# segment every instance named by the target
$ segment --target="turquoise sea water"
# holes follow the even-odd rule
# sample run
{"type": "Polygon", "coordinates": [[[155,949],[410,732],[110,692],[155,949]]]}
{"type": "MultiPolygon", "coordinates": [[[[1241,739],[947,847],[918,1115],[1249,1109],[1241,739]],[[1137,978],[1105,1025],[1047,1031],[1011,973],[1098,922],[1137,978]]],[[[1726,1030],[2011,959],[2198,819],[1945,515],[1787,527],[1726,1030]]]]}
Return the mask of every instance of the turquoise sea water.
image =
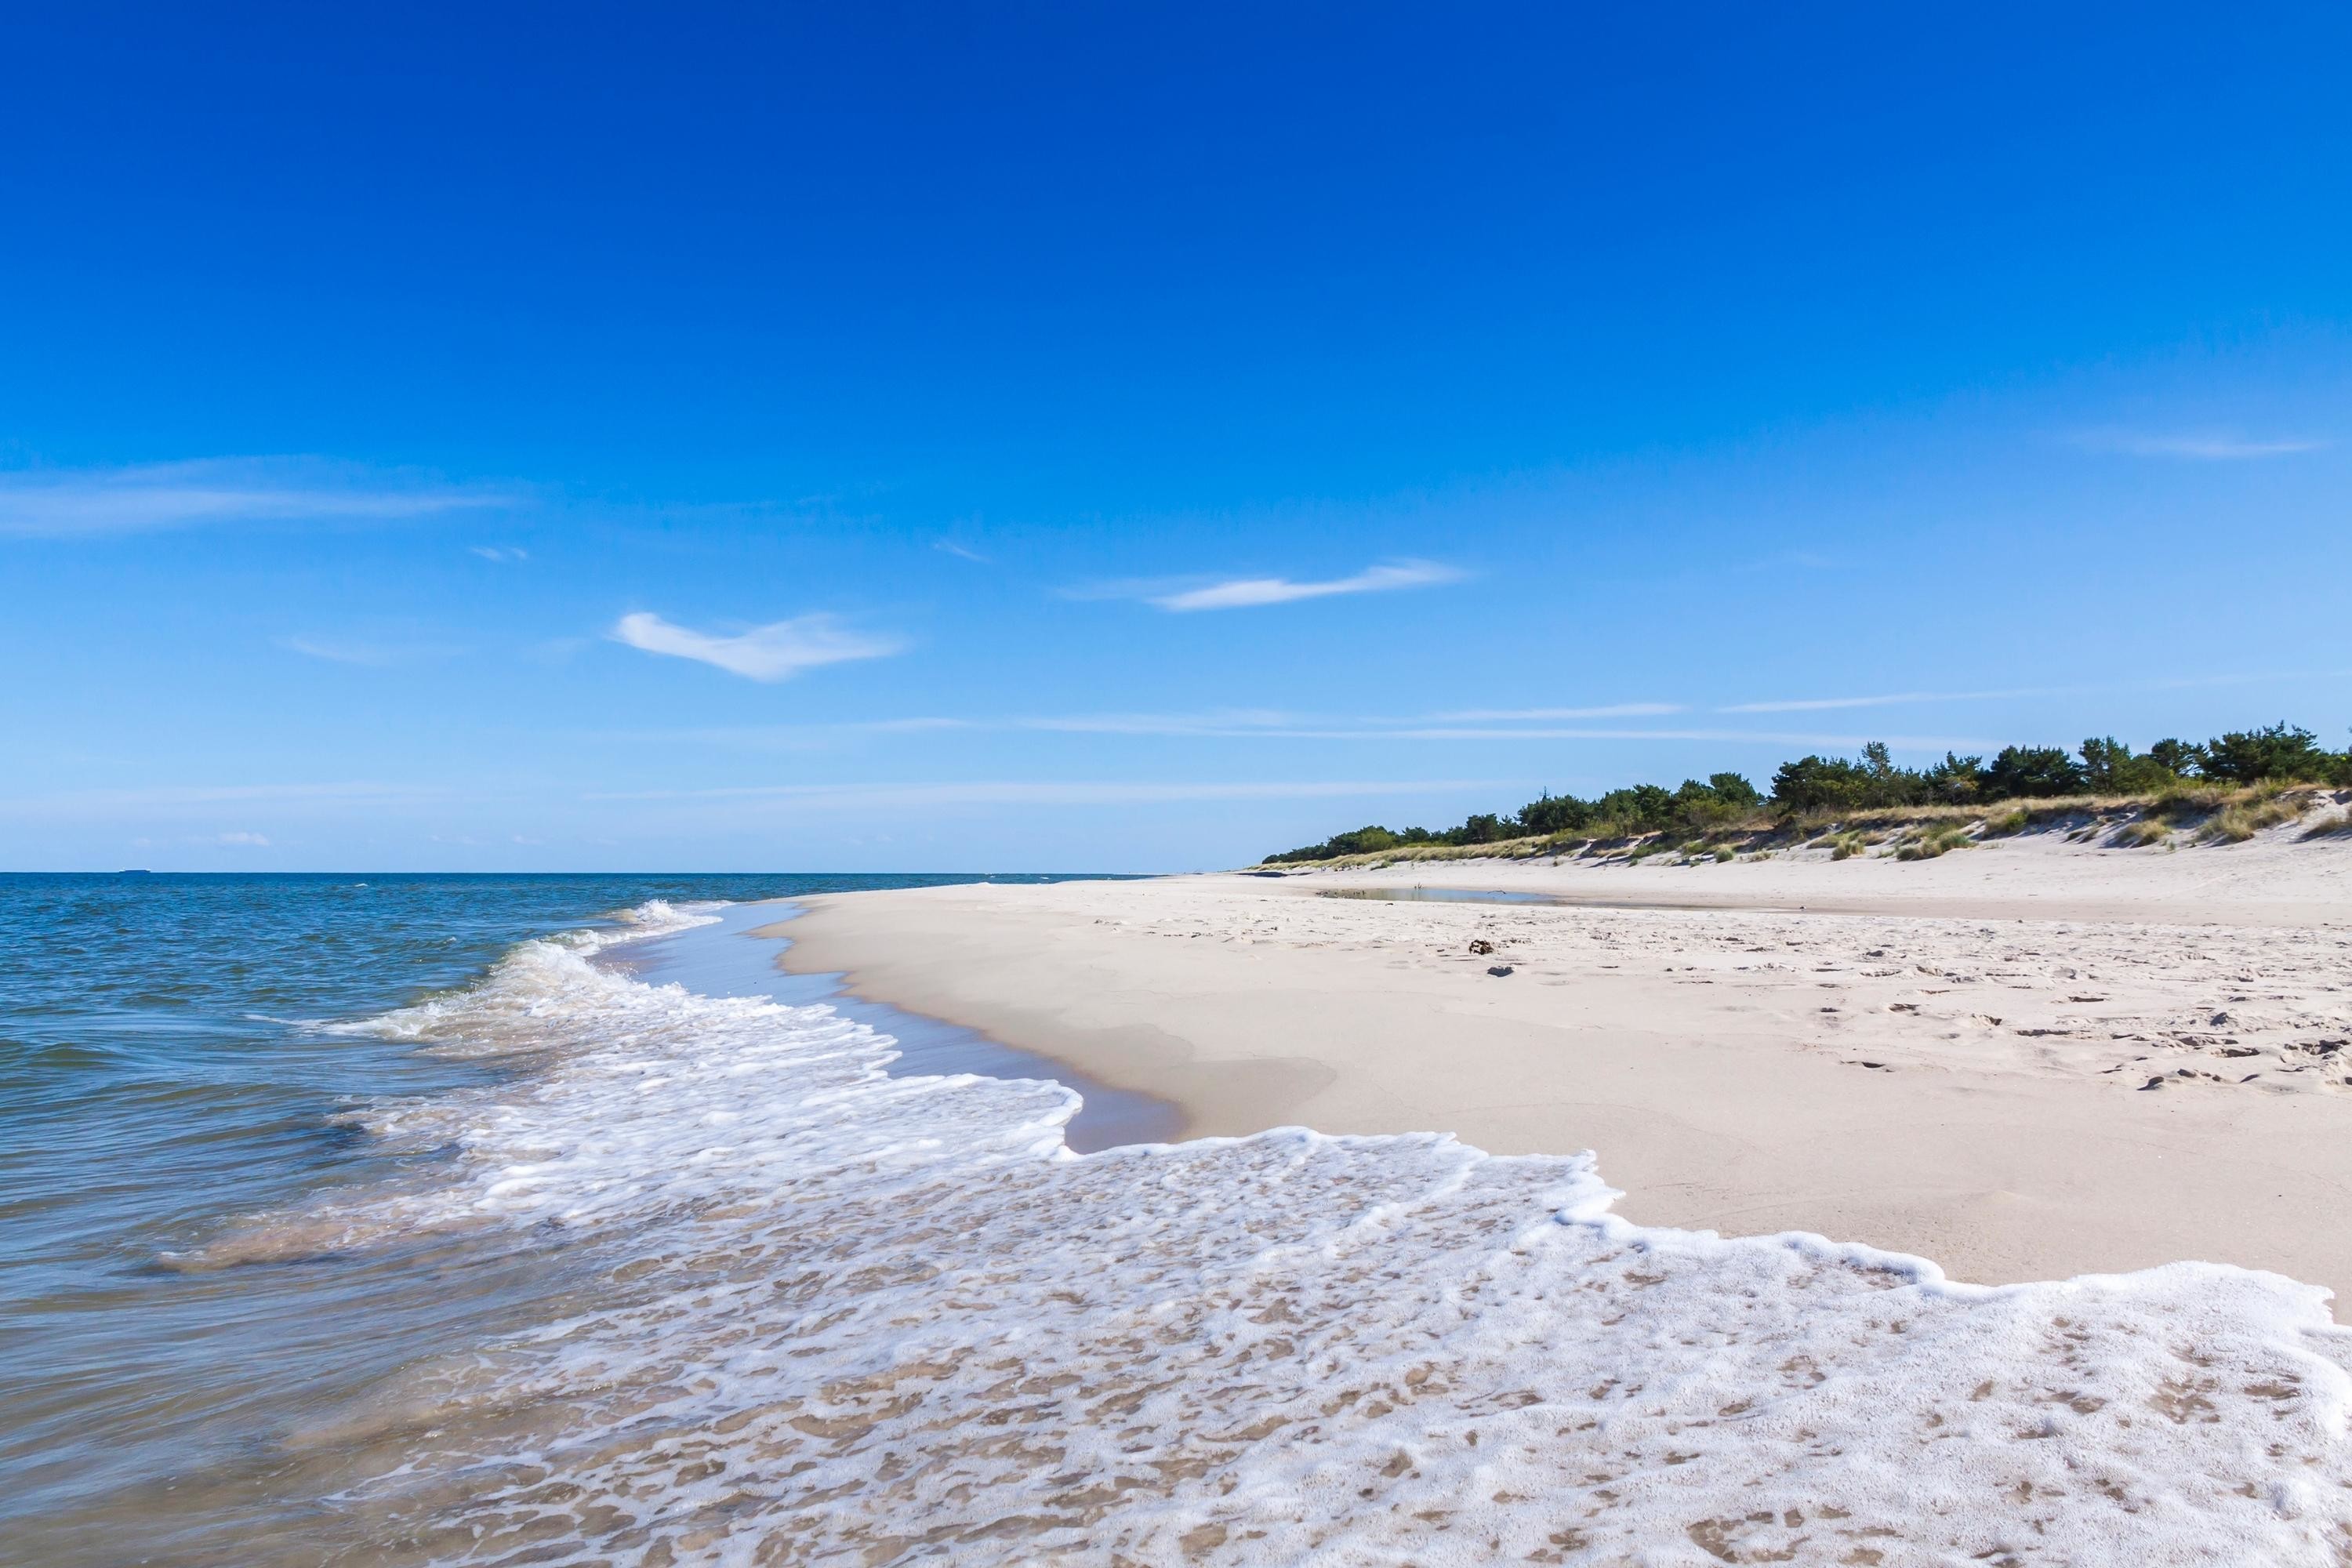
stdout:
{"type": "Polygon", "coordinates": [[[975,880],[970,876],[5,876],[0,882],[0,1562],[125,1561],[170,1549],[175,1492],[202,1474],[215,1514],[237,1486],[267,1487],[265,1453],[310,1406],[322,1407],[423,1352],[516,1318],[564,1284],[561,1247],[523,1243],[489,1249],[431,1242],[342,1257],[333,1247],[264,1268],[190,1265],[238,1215],[298,1208],[335,1185],[377,1183],[436,1152],[380,1148],[347,1113],[362,1105],[448,1094],[530,1070],[527,1058],[450,1057],[373,1035],[322,1031],[468,984],[526,938],[601,925],[647,900],[683,903],[975,880]],[[109,1543],[87,1533],[96,1521],[143,1521],[109,1543]]]}

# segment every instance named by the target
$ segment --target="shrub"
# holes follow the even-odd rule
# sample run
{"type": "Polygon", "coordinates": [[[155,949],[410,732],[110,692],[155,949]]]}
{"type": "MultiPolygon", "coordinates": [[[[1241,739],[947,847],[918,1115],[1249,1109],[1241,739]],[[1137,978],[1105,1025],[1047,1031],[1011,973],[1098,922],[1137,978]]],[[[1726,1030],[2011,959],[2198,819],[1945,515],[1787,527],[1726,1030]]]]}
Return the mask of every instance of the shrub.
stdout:
{"type": "Polygon", "coordinates": [[[1553,796],[1547,791],[1539,799],[1523,807],[1519,814],[1520,824],[1532,834],[1551,835],[1580,831],[1591,822],[1591,809],[1590,804],[1572,796],[1553,796]]]}
{"type": "Polygon", "coordinates": [[[1326,859],[1351,854],[1374,853],[1395,847],[1405,839],[1383,826],[1369,825],[1357,830],[1334,836],[1324,843],[1266,857],[1268,864],[1326,859]]]}
{"type": "Polygon", "coordinates": [[[1856,804],[1862,792],[1862,782],[1858,770],[1843,760],[1810,755],[1781,765],[1774,776],[1772,796],[1787,809],[1797,811],[1830,810],[1856,804]]]}
{"type": "Polygon", "coordinates": [[[2083,773],[2087,787],[2097,792],[2110,794],[2147,794],[2177,782],[2177,772],[2150,756],[2136,756],[2129,746],[2111,737],[2084,739],[2079,750],[2084,760],[2083,773]]]}
{"type": "Polygon", "coordinates": [[[2137,847],[2163,842],[2170,837],[2171,826],[2152,812],[2118,828],[2109,840],[2110,845],[2122,847],[2137,847]]]}
{"type": "Polygon", "coordinates": [[[1927,770],[1921,776],[1924,798],[1936,803],[1964,805],[1972,803],[1983,794],[1986,786],[1986,773],[1979,756],[1961,757],[1948,751],[1943,762],[1927,770]]]}
{"type": "MultiPolygon", "coordinates": [[[[1727,796],[1710,785],[1686,779],[1672,798],[1675,821],[1685,827],[1700,828],[1727,823],[1753,810],[1756,802],[1727,796]]],[[[1738,775],[1717,775],[1720,777],[1734,777],[1738,775]]]]}
{"type": "Polygon", "coordinates": [[[1748,809],[1754,809],[1763,805],[1764,797],[1744,775],[1729,772],[1717,772],[1709,776],[1707,787],[1726,802],[1748,809]]]}
{"type": "Polygon", "coordinates": [[[2207,746],[2199,770],[2204,777],[2236,783],[2326,781],[2333,778],[2341,759],[2318,748],[2313,732],[2281,722],[2264,729],[2226,733],[2207,746]]]}
{"type": "Polygon", "coordinates": [[[1772,799],[1785,813],[1904,805],[1926,799],[1927,788],[1923,774],[1895,767],[1886,744],[1874,742],[1864,747],[1862,758],[1853,761],[1811,755],[1782,764],[1774,776],[1772,799]]]}
{"type": "MultiPolygon", "coordinates": [[[[2352,786],[2352,753],[2323,751],[2311,731],[2281,722],[2263,729],[2229,732],[2203,745],[2168,737],[2140,755],[2114,736],[2086,738],[2076,758],[2056,747],[2005,747],[1991,763],[1948,752],[1943,762],[1917,770],[1895,766],[1887,744],[1873,742],[1853,759],[1810,754],[1780,765],[1768,800],[1743,774],[1720,771],[1671,791],[1651,783],[1613,789],[1591,801],[1547,793],[1513,813],[1473,814],[1460,826],[1436,831],[1370,826],[1315,845],[1267,857],[1269,863],[1318,860],[1403,848],[1469,847],[1524,839],[1544,839],[1544,847],[1668,835],[1710,842],[1769,805],[1783,823],[1811,827],[1820,821],[1937,806],[1968,809],[2021,799],[2051,799],[2085,791],[2141,795],[2162,792],[2152,812],[2177,825],[2183,815],[2209,813],[2228,805],[2227,785],[2329,782],[2352,786]]],[[[2020,831],[2032,819],[2012,809],[1987,823],[1988,837],[2020,831]]]]}
{"type": "Polygon", "coordinates": [[[2028,747],[2010,746],[1996,756],[1986,775],[1987,794],[1995,798],[2050,797],[2079,793],[2085,787],[2085,771],[2063,749],[2053,747],[2028,747]]]}
{"type": "Polygon", "coordinates": [[[2012,836],[2024,830],[2032,821],[2031,814],[2023,809],[2018,809],[1987,819],[1984,825],[1983,833],[1986,837],[2012,836]]]}

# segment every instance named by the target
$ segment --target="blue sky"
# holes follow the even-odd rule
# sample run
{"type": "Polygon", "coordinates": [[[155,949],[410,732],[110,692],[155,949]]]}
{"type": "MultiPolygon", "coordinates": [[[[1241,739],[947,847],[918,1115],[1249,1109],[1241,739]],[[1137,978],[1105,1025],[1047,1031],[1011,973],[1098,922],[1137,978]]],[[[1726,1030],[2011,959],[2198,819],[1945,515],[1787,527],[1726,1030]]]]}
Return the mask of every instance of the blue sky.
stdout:
{"type": "Polygon", "coordinates": [[[1880,8],[1034,6],[747,7],[61,8],[14,17],[0,61],[0,863],[15,868],[1152,869],[1228,864],[1368,821],[1438,823],[1554,792],[1740,768],[1884,737],[1901,752],[2189,733],[2291,717],[2341,744],[2352,718],[2352,187],[2341,9],[1980,8],[1900,17],[1880,8]]]}

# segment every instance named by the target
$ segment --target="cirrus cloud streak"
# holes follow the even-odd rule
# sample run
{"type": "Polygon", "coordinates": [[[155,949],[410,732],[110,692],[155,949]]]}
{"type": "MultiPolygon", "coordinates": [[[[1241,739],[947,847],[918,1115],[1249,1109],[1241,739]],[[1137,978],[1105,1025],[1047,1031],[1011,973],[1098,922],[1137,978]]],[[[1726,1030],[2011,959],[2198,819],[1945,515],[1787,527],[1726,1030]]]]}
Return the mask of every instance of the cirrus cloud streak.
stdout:
{"type": "Polygon", "coordinates": [[[2255,460],[2305,454],[2327,448],[2332,443],[2326,439],[2305,437],[2252,437],[2224,432],[2186,432],[2169,433],[2106,429],[2078,433],[2074,443],[2091,451],[2126,456],[2221,462],[2255,460]]]}
{"type": "Polygon", "coordinates": [[[1496,787],[1496,780],[1452,780],[1397,781],[980,781],[727,786],[697,789],[587,794],[579,798],[589,801],[720,801],[819,807],[882,807],[1019,805],[1075,806],[1254,800],[1318,799],[1402,795],[1496,787]]]}
{"type": "Polygon", "coordinates": [[[1426,561],[1402,561],[1374,565],[1347,577],[1305,582],[1280,577],[1233,579],[1172,592],[1148,595],[1148,602],[1161,609],[1181,613],[1268,605],[1317,598],[1436,585],[1461,580],[1465,574],[1458,569],[1426,561]]]}
{"type": "Polygon", "coordinates": [[[652,613],[637,612],[622,616],[609,634],[614,639],[647,653],[698,661],[751,679],[771,683],[787,679],[803,670],[830,664],[884,657],[902,651],[904,644],[898,639],[852,631],[829,614],[814,613],[756,626],[731,636],[714,635],[677,625],[652,613]]]}
{"type": "Polygon", "coordinates": [[[0,472],[0,536],[62,538],[108,536],[212,524],[400,521],[513,504],[517,497],[504,491],[427,481],[305,457],[209,459],[110,468],[0,472]]]}

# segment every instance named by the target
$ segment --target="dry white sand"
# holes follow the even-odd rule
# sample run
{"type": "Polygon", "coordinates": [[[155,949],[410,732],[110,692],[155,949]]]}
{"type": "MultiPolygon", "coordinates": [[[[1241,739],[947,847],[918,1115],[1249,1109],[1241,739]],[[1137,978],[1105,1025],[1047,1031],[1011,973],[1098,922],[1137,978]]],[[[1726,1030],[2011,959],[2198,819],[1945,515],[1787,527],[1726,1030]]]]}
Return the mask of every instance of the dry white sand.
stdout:
{"type": "Polygon", "coordinates": [[[2340,1290],[2352,1284],[2352,839],[2298,840],[2285,828],[2244,845],[2124,851],[2029,835],[1916,863],[1811,855],[1698,866],[1444,862],[1271,879],[1229,875],[1041,887],[989,885],[810,898],[785,962],[795,971],[845,971],[856,994],[961,1023],[1180,1105],[1190,1134],[1243,1133],[1293,1123],[1335,1133],[1442,1130],[1494,1152],[1595,1151],[1630,1220],[1740,1234],[1801,1229],[1933,1258],[1958,1278],[1996,1282],[2122,1270],[2189,1258],[2269,1268],[2340,1290]],[[1391,902],[1318,894],[1417,885],[1553,893],[1574,906],[1391,902]]]}

